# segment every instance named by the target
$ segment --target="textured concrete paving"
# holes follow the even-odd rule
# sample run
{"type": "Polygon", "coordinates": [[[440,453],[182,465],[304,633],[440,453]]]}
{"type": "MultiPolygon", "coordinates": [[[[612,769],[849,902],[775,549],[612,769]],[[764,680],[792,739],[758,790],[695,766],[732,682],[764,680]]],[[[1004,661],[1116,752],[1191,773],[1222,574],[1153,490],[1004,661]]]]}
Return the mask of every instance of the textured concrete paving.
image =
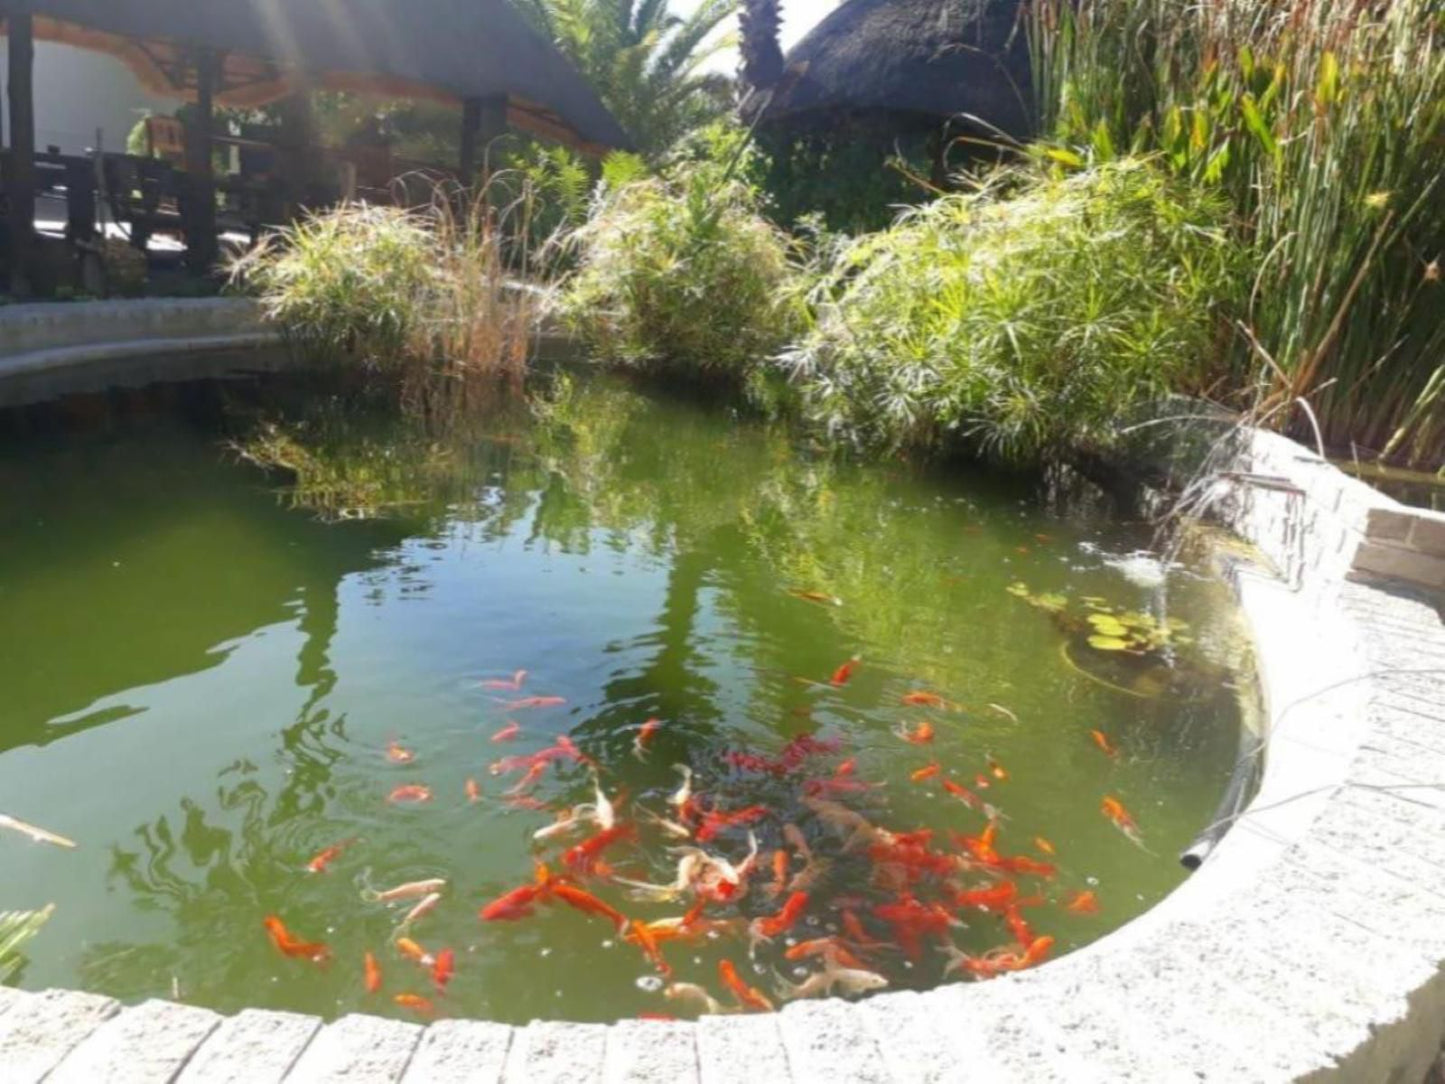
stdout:
{"type": "Polygon", "coordinates": [[[306,1082],[469,1084],[786,1084],[1145,1082],[1422,1081],[1445,1036],[1445,632],[1438,603],[1396,583],[1350,579],[1367,514],[1389,502],[1285,440],[1261,436],[1243,467],[1256,477],[1286,478],[1299,492],[1245,490],[1225,503],[1224,517],[1269,554],[1282,578],[1241,566],[1233,577],[1255,635],[1271,751],[1258,796],[1200,871],[1157,907],[1099,942],[1038,969],[984,983],[957,983],[925,993],[893,992],[863,1000],[796,1003],[775,1014],[705,1017],[695,1023],[627,1021],[611,1027],[536,1021],[524,1028],[449,1019],[421,1026],[353,1014],[330,1024],[289,1014],[247,1012],[223,1021],[209,1011],[155,1001],[123,1010],[109,999],[68,992],[21,993],[0,989],[0,1082],[115,1080],[191,1084],[306,1082]]]}

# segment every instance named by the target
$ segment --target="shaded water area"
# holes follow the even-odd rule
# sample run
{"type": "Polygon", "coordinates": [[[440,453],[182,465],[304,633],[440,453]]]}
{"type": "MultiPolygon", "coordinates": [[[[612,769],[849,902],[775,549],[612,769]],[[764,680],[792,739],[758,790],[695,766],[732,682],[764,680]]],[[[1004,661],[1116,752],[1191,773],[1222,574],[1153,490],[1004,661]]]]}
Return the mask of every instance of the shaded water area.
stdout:
{"type": "Polygon", "coordinates": [[[343,402],[311,381],[274,377],[79,396],[0,415],[0,810],[76,839],[74,852],[0,833],[0,909],[57,903],[56,915],[29,948],[22,986],[77,986],[125,998],[173,997],[223,1010],[260,1005],[334,1016],[352,1010],[407,1016],[394,994],[427,995],[442,1015],[593,1020],[694,1010],[662,997],[654,966],[607,921],[554,901],[515,921],[480,921],[478,908],[532,879],[535,859],[568,873],[562,852],[590,832],[539,845],[531,837],[561,810],[594,797],[588,759],[638,837],[614,843],[579,885],[636,919],[675,917],[693,901],[636,902],[611,877],[668,882],[678,864],[671,840],[642,811],[673,817],[680,765],[691,765],[698,810],[765,808],[703,844],[709,852],[742,863],[752,830],[762,848],[748,894],[707,907],[720,929],[660,946],[674,976],[727,1001],[717,970],[724,957],[767,996],[819,966],[784,959],[790,944],[836,931],[847,909],[877,945],[861,955],[895,987],[927,988],[945,978],[938,931],[911,936],[885,910],[911,899],[950,911],[946,939],[976,958],[1015,939],[1000,915],[957,904],[957,894],[1017,882],[1028,924],[1059,955],[1101,936],[1159,900],[1185,876],[1175,856],[1213,814],[1239,750],[1241,636],[1222,587],[1183,567],[1154,584],[1125,557],[1149,540],[1144,525],[1115,521],[1089,503],[1047,500],[1037,479],[827,458],[778,428],[599,377],[555,388],[539,412],[516,406],[437,431],[343,402]],[[444,995],[391,942],[403,908],[363,901],[363,889],[445,877],[444,899],[409,932],[429,952],[454,949],[457,967],[444,995]],[[806,868],[784,825],[793,823],[821,862],[797,926],[756,949],[725,923],[776,913],[774,852],[789,880],[806,868]],[[925,872],[837,825],[839,805],[894,833],[930,830],[925,872]],[[564,734],[578,749],[540,770],[520,806],[504,797],[525,773],[489,771],[498,759],[552,749],[564,734]],[[332,951],[327,966],[278,954],[261,925],[268,914],[332,951]],[[1051,876],[977,861],[988,805],[996,810],[996,852],[1056,866],[1051,876]],[[1133,841],[1099,807],[1115,797],[1139,825],[1133,841]],[[361,961],[370,950],[382,969],[382,990],[366,992],[361,961]],[[396,786],[427,786],[429,802],[388,802],[396,786]],[[259,440],[271,470],[237,455],[235,444],[259,440]],[[1097,914],[1066,910],[1082,890],[1096,893],[1097,914]],[[314,855],[345,841],[324,872],[306,870],[314,855]],[[527,696],[563,699],[550,706],[506,705],[527,696]],[[517,692],[493,686],[526,669],[517,692]]]}

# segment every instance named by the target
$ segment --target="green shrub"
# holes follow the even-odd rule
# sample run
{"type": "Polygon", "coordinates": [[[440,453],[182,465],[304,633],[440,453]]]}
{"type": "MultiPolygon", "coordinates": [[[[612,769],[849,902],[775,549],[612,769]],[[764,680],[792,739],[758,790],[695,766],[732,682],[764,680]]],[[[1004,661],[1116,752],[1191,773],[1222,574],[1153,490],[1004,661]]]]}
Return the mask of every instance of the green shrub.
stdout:
{"type": "Polygon", "coordinates": [[[1144,401],[1191,383],[1210,357],[1219,327],[1217,301],[1230,295],[1236,263],[1218,200],[1169,181],[1159,169],[1141,161],[1123,161],[1064,179],[999,173],[982,192],[947,197],[910,212],[888,231],[862,237],[843,249],[815,294],[816,324],[783,361],[801,386],[807,412],[834,432],[869,446],[969,444],[1008,459],[1034,459],[1110,443],[1117,420],[1144,401]]]}
{"type": "Polygon", "coordinates": [[[566,292],[565,307],[569,318],[603,360],[658,373],[672,373],[742,384],[784,345],[800,325],[792,241],[762,215],[757,191],[709,162],[675,167],[664,176],[634,180],[615,188],[604,185],[595,198],[588,222],[574,234],[579,267],[566,292]]]}

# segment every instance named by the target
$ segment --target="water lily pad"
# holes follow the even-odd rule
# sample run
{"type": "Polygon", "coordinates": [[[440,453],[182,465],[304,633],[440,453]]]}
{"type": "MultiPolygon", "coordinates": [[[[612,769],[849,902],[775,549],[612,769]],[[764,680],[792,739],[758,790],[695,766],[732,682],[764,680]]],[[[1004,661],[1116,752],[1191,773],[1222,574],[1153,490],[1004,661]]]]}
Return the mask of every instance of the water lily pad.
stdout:
{"type": "Polygon", "coordinates": [[[1035,597],[1030,600],[1037,608],[1056,613],[1065,609],[1068,603],[1067,596],[1055,593],[1046,593],[1035,597]]]}
{"type": "Polygon", "coordinates": [[[1127,635],[1128,631],[1124,624],[1111,614],[1095,614],[1089,616],[1087,620],[1094,628],[1096,632],[1102,635],[1112,637],[1121,637],[1127,635]]]}
{"type": "Polygon", "coordinates": [[[1098,650],[1107,651],[1119,651],[1128,649],[1130,643],[1126,640],[1115,636],[1101,635],[1093,635],[1088,638],[1088,644],[1098,650]]]}
{"type": "Polygon", "coordinates": [[[1018,597],[1027,598],[1030,596],[1030,591],[1027,585],[1021,582],[1016,582],[1011,584],[1006,588],[1007,592],[1018,597]]]}

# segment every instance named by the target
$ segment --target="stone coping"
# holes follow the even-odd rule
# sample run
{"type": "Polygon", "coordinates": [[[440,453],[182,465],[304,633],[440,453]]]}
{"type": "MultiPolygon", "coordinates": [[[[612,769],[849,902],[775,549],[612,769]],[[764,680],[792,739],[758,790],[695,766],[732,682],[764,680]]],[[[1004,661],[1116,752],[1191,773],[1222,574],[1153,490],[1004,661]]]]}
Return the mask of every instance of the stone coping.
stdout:
{"type": "Polygon", "coordinates": [[[829,1000],[792,1003],[776,1014],[707,1016],[694,1023],[627,1020],[610,1026],[541,1021],[517,1028],[483,1021],[443,1020],[424,1026],[358,1014],[334,1021],[252,1009],[227,1018],[205,1009],[157,1000],[126,1008],[109,998],[73,991],[24,992],[0,988],[0,1079],[11,1082],[375,1082],[764,1084],[798,1082],[1266,1081],[1421,1081],[1445,1038],[1445,636],[1439,606],[1360,557],[1372,540],[1412,547],[1420,517],[1281,437],[1253,432],[1225,468],[1207,480],[1216,514],[1259,549],[1274,567],[1238,559],[1229,572],[1254,638],[1268,726],[1268,755],[1258,795],[1197,873],[1151,911],[1090,946],[1033,970],[981,983],[955,983],[923,993],[891,991],[857,1002],[829,1000]]]}

